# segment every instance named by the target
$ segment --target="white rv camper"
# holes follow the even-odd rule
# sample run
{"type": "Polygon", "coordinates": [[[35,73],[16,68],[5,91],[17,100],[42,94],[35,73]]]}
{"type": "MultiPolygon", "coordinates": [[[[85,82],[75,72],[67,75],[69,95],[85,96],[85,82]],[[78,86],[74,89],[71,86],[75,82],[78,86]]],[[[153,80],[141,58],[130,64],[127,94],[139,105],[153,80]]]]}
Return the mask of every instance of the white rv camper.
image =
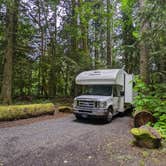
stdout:
{"type": "Polygon", "coordinates": [[[76,97],[75,97],[73,105],[74,111],[74,113],[77,119],[83,118],[92,117],[102,118],[108,122],[111,121],[112,117],[118,113],[120,112],[124,112],[127,108],[131,107],[131,106],[133,99],[133,84],[132,86],[133,75],[129,74],[127,74],[124,70],[120,69],[107,69],[105,70],[98,70],[86,71],[79,74],[76,78],[76,84],[81,86],[83,90],[81,95],[76,97]]]}

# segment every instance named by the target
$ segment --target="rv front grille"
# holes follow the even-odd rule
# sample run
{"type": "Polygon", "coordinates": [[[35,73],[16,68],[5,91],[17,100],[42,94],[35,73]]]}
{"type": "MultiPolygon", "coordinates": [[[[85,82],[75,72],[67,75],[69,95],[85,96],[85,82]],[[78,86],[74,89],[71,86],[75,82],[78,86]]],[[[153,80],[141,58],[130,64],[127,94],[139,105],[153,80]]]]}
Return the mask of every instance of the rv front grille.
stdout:
{"type": "Polygon", "coordinates": [[[95,108],[95,104],[96,106],[95,101],[91,101],[81,100],[79,101],[78,102],[78,107],[81,108],[95,108]]]}

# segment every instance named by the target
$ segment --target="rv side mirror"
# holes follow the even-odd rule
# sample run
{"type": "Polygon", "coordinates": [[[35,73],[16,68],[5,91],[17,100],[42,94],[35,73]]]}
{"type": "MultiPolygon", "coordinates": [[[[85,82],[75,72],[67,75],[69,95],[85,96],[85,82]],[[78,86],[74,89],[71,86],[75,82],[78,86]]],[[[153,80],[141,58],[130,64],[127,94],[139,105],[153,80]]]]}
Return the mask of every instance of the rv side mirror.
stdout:
{"type": "Polygon", "coordinates": [[[120,91],[120,96],[124,96],[124,91],[120,91]]]}

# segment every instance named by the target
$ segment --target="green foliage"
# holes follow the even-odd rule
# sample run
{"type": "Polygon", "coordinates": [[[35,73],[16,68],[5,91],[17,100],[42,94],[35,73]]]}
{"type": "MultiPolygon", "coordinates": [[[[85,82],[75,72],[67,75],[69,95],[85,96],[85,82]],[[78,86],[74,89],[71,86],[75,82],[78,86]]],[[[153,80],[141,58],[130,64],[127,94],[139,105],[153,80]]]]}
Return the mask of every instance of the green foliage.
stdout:
{"type": "Polygon", "coordinates": [[[123,11],[129,12],[133,9],[132,8],[136,1],[134,0],[121,0],[121,2],[122,6],[121,6],[123,11]]]}
{"type": "Polygon", "coordinates": [[[136,98],[135,96],[134,104],[136,108],[136,110],[145,110],[150,111],[157,120],[158,121],[154,124],[151,124],[160,131],[163,136],[166,137],[166,99],[165,101],[166,97],[165,91],[166,92],[165,88],[166,88],[165,84],[150,84],[148,85],[143,82],[139,77],[136,77],[135,80],[136,84],[134,88],[137,94],[136,98]]]}
{"type": "MultiPolygon", "coordinates": [[[[166,4],[164,0],[150,1],[152,0],[146,0],[145,3],[143,10],[139,11],[139,16],[138,25],[141,21],[145,20],[144,21],[146,20],[149,25],[149,28],[142,34],[141,39],[145,40],[148,46],[149,52],[149,59],[150,57],[149,63],[150,65],[155,64],[156,64],[156,68],[155,70],[159,71],[159,72],[164,74],[165,69],[166,57],[165,59],[166,53],[165,49],[166,49],[165,45],[166,35],[166,28],[164,28],[166,24],[166,4]]],[[[150,74],[154,73],[154,70],[152,70],[152,67],[150,68],[152,72],[150,74]]]]}
{"type": "Polygon", "coordinates": [[[158,129],[162,135],[162,137],[166,139],[166,114],[161,114],[163,115],[159,116],[158,121],[154,124],[154,128],[158,129]]]}
{"type": "MultiPolygon", "coordinates": [[[[75,1],[77,0],[67,1],[51,0],[45,1],[31,0],[27,1],[19,0],[18,19],[16,34],[16,43],[13,44],[16,49],[13,58],[13,80],[12,93],[13,97],[23,95],[44,97],[67,96],[72,95],[74,90],[74,80],[76,75],[81,71],[100,68],[107,68],[107,32],[110,30],[112,65],[113,68],[118,68],[124,66],[126,71],[134,74],[139,72],[139,40],[143,38],[146,39],[150,53],[149,56],[149,70],[155,67],[155,73],[152,71],[150,75],[160,82],[164,76],[165,57],[166,47],[165,48],[166,32],[166,14],[165,10],[166,4],[163,0],[155,1],[147,0],[144,7],[140,12],[139,8],[138,1],[134,0],[106,1],[97,0],[95,1],[75,1]],[[150,28],[145,33],[145,35],[141,36],[140,29],[140,22],[145,19],[150,24],[150,28]]],[[[155,115],[164,110],[159,96],[160,92],[158,92],[154,95],[150,93],[153,92],[145,85],[139,84],[141,91],[146,91],[137,96],[137,109],[148,109],[152,111],[156,110],[155,115]],[[147,90],[147,95],[145,95],[147,90]]],[[[0,10],[1,14],[0,25],[0,89],[2,86],[2,76],[5,59],[6,42],[7,12],[6,7],[13,1],[9,0],[0,0],[0,10]]],[[[156,87],[153,84],[154,92],[163,89],[156,87]]]]}
{"type": "Polygon", "coordinates": [[[139,59],[137,46],[139,34],[137,30],[137,26],[133,24],[135,23],[135,21],[133,15],[135,11],[133,10],[136,3],[136,1],[134,0],[121,0],[121,5],[122,17],[120,22],[120,26],[122,26],[122,44],[121,48],[123,51],[123,63],[125,64],[125,68],[129,73],[132,72],[138,72],[138,69],[137,64],[136,64],[133,62],[138,60],[137,59],[138,57],[139,59]],[[130,62],[132,63],[127,63],[130,62]]]}
{"type": "Polygon", "coordinates": [[[54,107],[55,106],[51,103],[46,103],[48,104],[39,104],[23,105],[18,105],[4,106],[0,106],[0,121],[13,120],[27,118],[34,117],[47,114],[53,114],[55,110],[54,107]]]}

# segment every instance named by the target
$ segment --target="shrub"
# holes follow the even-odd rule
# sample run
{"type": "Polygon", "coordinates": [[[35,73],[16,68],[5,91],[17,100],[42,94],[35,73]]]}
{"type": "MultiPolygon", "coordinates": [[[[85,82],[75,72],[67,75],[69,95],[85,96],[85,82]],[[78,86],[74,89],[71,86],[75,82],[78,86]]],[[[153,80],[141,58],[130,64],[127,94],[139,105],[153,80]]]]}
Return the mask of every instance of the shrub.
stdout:
{"type": "Polygon", "coordinates": [[[155,123],[150,125],[159,130],[164,138],[166,138],[166,100],[166,86],[164,83],[156,84],[150,84],[148,85],[146,84],[137,77],[136,76],[135,82],[136,80],[136,85],[133,89],[137,92],[137,96],[135,97],[134,104],[136,108],[137,111],[142,110],[146,110],[151,112],[156,119],[158,121],[155,123]]]}
{"type": "Polygon", "coordinates": [[[161,115],[158,119],[158,121],[154,124],[154,128],[155,128],[160,131],[160,132],[162,136],[162,137],[166,139],[166,114],[161,115]]]}
{"type": "Polygon", "coordinates": [[[55,106],[51,103],[46,103],[48,104],[39,104],[23,105],[18,105],[4,106],[0,106],[0,121],[13,120],[27,118],[43,115],[48,114],[53,114],[55,110],[54,107],[55,106]]]}

